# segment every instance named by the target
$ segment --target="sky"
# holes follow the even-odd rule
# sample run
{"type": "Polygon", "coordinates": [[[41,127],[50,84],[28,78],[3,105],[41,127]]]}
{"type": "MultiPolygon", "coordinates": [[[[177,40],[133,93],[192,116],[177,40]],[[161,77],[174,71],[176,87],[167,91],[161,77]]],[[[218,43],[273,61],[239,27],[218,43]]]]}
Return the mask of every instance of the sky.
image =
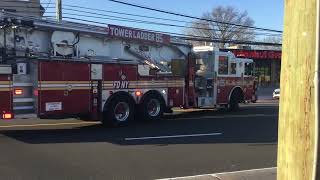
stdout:
{"type": "MultiPolygon", "coordinates": [[[[175,12],[195,16],[200,16],[205,12],[211,11],[214,7],[221,6],[232,6],[241,11],[247,11],[249,16],[255,21],[255,26],[271,29],[279,30],[283,30],[283,14],[284,4],[283,0],[121,0],[123,1],[131,3],[175,12]]],[[[92,8],[115,11],[137,14],[142,15],[188,21],[192,21],[192,19],[184,18],[166,14],[151,11],[128,6],[111,2],[107,0],[62,0],[64,5],[74,5],[92,8]]],[[[183,32],[183,28],[178,28],[154,25],[150,25],[127,22],[122,22],[111,20],[105,20],[90,18],[86,18],[92,20],[112,24],[122,25],[132,27],[147,29],[162,31],[176,32],[180,33],[183,32]]],[[[50,0],[41,0],[41,2],[50,2],[50,0]]],[[[169,23],[165,21],[151,20],[153,21],[169,23]]],[[[139,19],[151,21],[150,19],[140,18],[139,19]]],[[[137,17],[126,16],[129,18],[133,18],[137,19],[137,17]]],[[[48,8],[48,12],[55,10],[48,8]]],[[[71,12],[66,10],[65,10],[62,12],[71,12]]],[[[120,16],[115,14],[114,14],[109,15],[120,16]]],[[[51,0],[51,2],[55,2],[55,0],[51,0]]],[[[176,22],[168,22],[172,23],[176,24],[176,22]]]]}

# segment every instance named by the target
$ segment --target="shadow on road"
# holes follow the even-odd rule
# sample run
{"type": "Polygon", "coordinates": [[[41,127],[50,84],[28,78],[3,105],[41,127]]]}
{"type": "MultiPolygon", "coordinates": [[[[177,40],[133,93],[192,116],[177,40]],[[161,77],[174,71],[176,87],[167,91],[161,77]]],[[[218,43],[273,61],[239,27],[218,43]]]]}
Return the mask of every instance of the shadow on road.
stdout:
{"type": "Polygon", "coordinates": [[[212,111],[203,113],[199,112],[186,115],[176,115],[161,121],[145,123],[134,123],[127,127],[115,128],[104,128],[100,125],[95,125],[66,129],[43,129],[0,131],[0,133],[10,138],[13,138],[24,143],[37,144],[70,143],[104,142],[121,145],[158,145],[181,144],[196,144],[229,143],[260,143],[265,145],[272,144],[276,144],[277,138],[277,132],[278,126],[277,115],[278,107],[271,107],[269,108],[258,109],[253,110],[249,108],[245,108],[241,111],[236,113],[232,113],[233,117],[227,117],[231,113],[224,111],[212,111]],[[127,141],[125,138],[131,138],[157,136],[186,135],[184,134],[203,134],[206,133],[222,133],[222,135],[216,136],[187,137],[181,138],[160,139],[138,140],[127,141]],[[259,114],[263,113],[269,116],[242,116],[235,118],[236,115],[255,114],[259,114]],[[212,116],[210,115],[219,116],[219,118],[207,118],[202,116],[212,116]]]}

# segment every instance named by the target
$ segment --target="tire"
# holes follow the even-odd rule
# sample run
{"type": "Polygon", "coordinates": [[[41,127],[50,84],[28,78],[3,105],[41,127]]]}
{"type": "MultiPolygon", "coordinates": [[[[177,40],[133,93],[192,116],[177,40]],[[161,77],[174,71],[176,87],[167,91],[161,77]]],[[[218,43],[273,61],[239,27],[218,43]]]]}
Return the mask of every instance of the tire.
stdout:
{"type": "Polygon", "coordinates": [[[230,111],[238,111],[239,109],[239,99],[240,93],[238,91],[234,91],[231,96],[228,109],[230,111]]]}
{"type": "Polygon", "coordinates": [[[139,116],[139,120],[146,121],[155,121],[161,119],[161,118],[163,115],[165,108],[165,104],[163,99],[160,95],[156,93],[153,93],[146,96],[146,97],[142,99],[142,101],[139,106],[139,112],[138,110],[139,116]]]}
{"type": "Polygon", "coordinates": [[[257,101],[257,95],[255,95],[255,99],[250,101],[253,103],[256,103],[257,101]]]}
{"type": "Polygon", "coordinates": [[[108,127],[119,127],[128,125],[128,123],[132,121],[134,116],[134,102],[128,97],[123,95],[119,95],[117,96],[112,98],[112,99],[107,105],[104,112],[102,122],[103,126],[108,127]]]}

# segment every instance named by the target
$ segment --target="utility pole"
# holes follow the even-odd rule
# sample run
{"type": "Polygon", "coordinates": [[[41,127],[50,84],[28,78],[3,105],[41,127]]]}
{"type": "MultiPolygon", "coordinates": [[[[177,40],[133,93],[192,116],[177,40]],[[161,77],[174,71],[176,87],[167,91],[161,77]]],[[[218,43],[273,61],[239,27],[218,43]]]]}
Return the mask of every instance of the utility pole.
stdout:
{"type": "Polygon", "coordinates": [[[281,93],[279,119],[277,180],[311,180],[320,179],[320,170],[317,166],[318,160],[318,152],[319,136],[318,132],[319,92],[319,81],[318,77],[319,65],[319,0],[285,0],[285,11],[283,40],[282,53],[281,76],[281,93]]]}
{"type": "Polygon", "coordinates": [[[62,0],[56,0],[56,18],[58,22],[61,22],[62,20],[62,0]]]}

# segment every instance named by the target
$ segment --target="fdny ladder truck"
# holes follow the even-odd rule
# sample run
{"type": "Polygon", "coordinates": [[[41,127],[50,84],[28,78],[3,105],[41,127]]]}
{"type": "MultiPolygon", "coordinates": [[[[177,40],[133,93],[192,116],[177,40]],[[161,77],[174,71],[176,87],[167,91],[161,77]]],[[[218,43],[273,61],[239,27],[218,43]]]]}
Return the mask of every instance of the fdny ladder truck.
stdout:
{"type": "Polygon", "coordinates": [[[84,117],[100,121],[107,126],[122,126],[136,118],[147,120],[153,120],[160,119],[163,113],[170,112],[172,107],[197,108],[213,108],[224,107],[235,111],[241,102],[256,101],[256,87],[253,75],[253,60],[236,58],[231,52],[220,52],[206,47],[194,48],[186,42],[174,37],[156,32],[114,25],[98,26],[66,21],[58,22],[48,19],[41,19],[33,17],[20,17],[13,14],[1,13],[0,18],[0,110],[2,119],[12,119],[15,114],[34,113],[41,118],[64,117],[84,117]]]}

